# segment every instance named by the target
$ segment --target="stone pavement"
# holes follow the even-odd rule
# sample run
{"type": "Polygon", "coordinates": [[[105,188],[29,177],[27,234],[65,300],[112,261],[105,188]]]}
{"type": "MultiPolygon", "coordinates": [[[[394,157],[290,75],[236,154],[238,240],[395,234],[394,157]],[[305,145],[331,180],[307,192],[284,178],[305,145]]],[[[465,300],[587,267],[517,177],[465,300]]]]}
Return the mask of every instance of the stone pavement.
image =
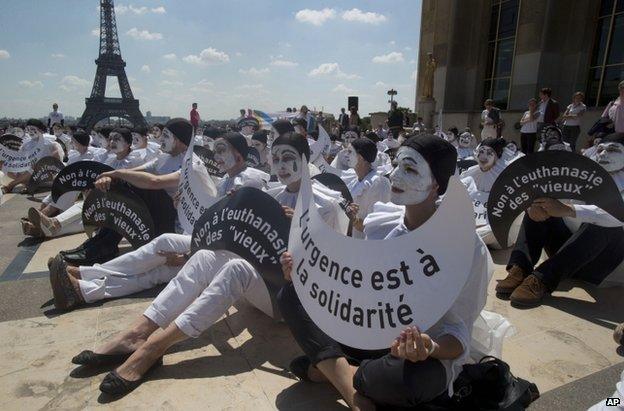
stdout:
{"type": "MultiPolygon", "coordinates": [[[[155,370],[150,379],[134,392],[110,404],[99,395],[98,386],[106,370],[91,375],[70,363],[71,357],[84,349],[92,349],[138,317],[160,289],[151,290],[126,298],[105,302],[64,314],[57,313],[52,306],[46,261],[60,250],[74,247],[85,238],[83,234],[42,242],[25,239],[19,227],[19,218],[25,215],[29,207],[38,205],[36,199],[11,194],[4,196],[0,212],[0,353],[0,409],[77,409],[106,407],[112,409],[268,409],[346,409],[334,390],[325,385],[299,383],[285,370],[289,362],[299,351],[285,326],[275,323],[245,303],[240,303],[200,338],[179,344],[164,358],[164,366],[155,370]]],[[[530,408],[540,410],[582,410],[611,394],[624,364],[611,335],[616,324],[623,320],[622,288],[597,288],[569,281],[539,308],[520,311],[495,298],[491,281],[487,308],[508,317],[518,331],[504,345],[503,359],[510,364],[514,373],[536,383],[544,396],[530,408]]],[[[496,278],[503,277],[507,251],[492,253],[497,265],[496,278]]]]}

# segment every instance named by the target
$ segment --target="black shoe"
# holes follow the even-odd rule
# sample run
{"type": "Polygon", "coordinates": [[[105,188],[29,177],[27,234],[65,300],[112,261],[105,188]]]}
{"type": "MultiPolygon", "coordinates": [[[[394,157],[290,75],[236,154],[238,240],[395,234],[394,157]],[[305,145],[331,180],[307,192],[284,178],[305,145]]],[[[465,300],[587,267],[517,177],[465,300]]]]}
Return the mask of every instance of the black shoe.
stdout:
{"type": "Polygon", "coordinates": [[[311,381],[308,375],[308,371],[311,365],[311,362],[307,356],[301,356],[296,358],[290,363],[289,368],[290,372],[297,376],[300,380],[309,382],[311,381]]]}
{"type": "Polygon", "coordinates": [[[59,253],[64,256],[67,255],[71,254],[75,254],[81,251],[90,246],[92,246],[96,245],[98,239],[96,237],[92,237],[83,242],[82,244],[75,248],[67,250],[60,251],[59,253]]]}
{"type": "Polygon", "coordinates": [[[112,371],[105,376],[99,387],[100,391],[106,394],[116,396],[127,394],[135,389],[143,383],[154,369],[163,364],[163,360],[161,356],[147,371],[139,380],[133,381],[129,381],[119,376],[116,371],[112,371]]]}
{"type": "Polygon", "coordinates": [[[99,366],[120,364],[126,361],[133,353],[117,354],[99,354],[94,352],[90,350],[86,350],[73,357],[71,361],[73,364],[82,365],[99,366]]]}
{"type": "Polygon", "coordinates": [[[63,259],[69,264],[73,266],[90,266],[107,262],[119,255],[119,251],[118,247],[113,248],[105,247],[89,247],[76,253],[62,255],[63,259]]]}

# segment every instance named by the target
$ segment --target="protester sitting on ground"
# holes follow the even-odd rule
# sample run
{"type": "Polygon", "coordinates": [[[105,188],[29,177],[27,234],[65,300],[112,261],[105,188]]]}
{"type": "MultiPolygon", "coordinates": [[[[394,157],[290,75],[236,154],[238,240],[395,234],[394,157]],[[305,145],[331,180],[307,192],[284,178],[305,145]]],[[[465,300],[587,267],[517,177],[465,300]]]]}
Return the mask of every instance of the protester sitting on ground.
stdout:
{"type": "MultiPolygon", "coordinates": [[[[150,368],[161,363],[162,356],[173,345],[188,338],[196,338],[222,316],[238,300],[243,297],[269,316],[275,316],[267,289],[260,274],[248,261],[229,251],[198,250],[133,325],[94,351],[83,351],[71,360],[76,364],[87,365],[122,364],[104,378],[99,388],[102,392],[113,395],[126,393],[139,386],[150,368]],[[153,333],[160,327],[164,332],[153,333]]],[[[276,138],[272,147],[272,164],[282,185],[267,192],[282,205],[286,218],[292,218],[301,182],[301,172],[310,154],[306,140],[301,134],[288,134],[276,138]]],[[[339,205],[340,195],[316,182],[313,187],[315,201],[324,220],[330,225],[336,222],[337,213],[342,212],[339,205]]],[[[244,168],[244,161],[238,160],[239,166],[244,168]]]]}
{"type": "Polygon", "coordinates": [[[458,160],[461,160],[474,158],[474,151],[476,144],[476,139],[469,129],[459,135],[457,146],[458,160]]]}
{"type": "MultiPolygon", "coordinates": [[[[182,234],[170,233],[163,234],[144,246],[104,263],[91,266],[84,265],[80,266],[68,265],[66,270],[69,276],[66,280],[65,274],[57,272],[50,274],[55,276],[54,284],[66,284],[70,281],[72,286],[57,290],[54,301],[57,309],[70,310],[84,303],[93,303],[99,300],[124,296],[165,283],[172,279],[186,262],[190,251],[192,233],[186,232],[182,234]]],[[[238,133],[228,133],[215,141],[215,160],[226,175],[217,184],[217,197],[221,197],[241,187],[265,188],[264,174],[245,166],[248,145],[244,137],[238,133]]]]}
{"type": "Polygon", "coordinates": [[[148,136],[149,137],[149,141],[153,142],[159,145],[163,142],[161,140],[162,136],[162,132],[164,128],[164,124],[156,123],[151,127],[150,132],[148,136]]]}
{"type": "MultiPolygon", "coordinates": [[[[25,155],[34,154],[38,151],[35,157],[33,158],[31,167],[39,160],[44,157],[50,156],[62,161],[64,154],[62,149],[59,144],[47,139],[43,136],[47,129],[45,125],[38,119],[29,119],[26,124],[25,131],[29,138],[28,140],[24,141],[19,150],[17,155],[25,155]]],[[[0,187],[3,193],[8,193],[12,192],[14,188],[21,184],[26,184],[29,180],[32,174],[32,168],[30,170],[13,172],[9,171],[5,173],[12,180],[8,183],[0,187]]]]}
{"type": "Polygon", "coordinates": [[[352,195],[353,201],[347,208],[347,212],[353,223],[353,229],[352,236],[356,238],[364,238],[363,232],[364,230],[363,222],[365,218],[373,209],[373,205],[377,202],[386,202],[390,201],[390,183],[387,178],[379,174],[376,168],[372,165],[377,157],[377,148],[373,142],[366,138],[356,138],[346,150],[348,164],[355,172],[356,176],[347,181],[347,187],[352,195]]]}
{"type": "MultiPolygon", "coordinates": [[[[477,237],[475,244],[471,274],[457,300],[449,310],[434,326],[427,330],[408,328],[401,333],[388,349],[377,351],[357,350],[337,342],[320,330],[304,309],[291,282],[284,286],[278,295],[279,307],[297,342],[306,355],[292,361],[290,368],[301,380],[320,382],[329,381],[339,392],[352,409],[374,409],[374,405],[397,407],[412,407],[452,393],[453,383],[464,363],[468,360],[471,341],[472,326],[485,304],[491,263],[487,249],[477,237]]],[[[396,167],[390,176],[392,187],[392,204],[376,204],[374,212],[367,217],[364,223],[366,239],[378,240],[396,237],[416,229],[427,221],[436,211],[436,201],[445,193],[449,179],[454,174],[457,154],[452,144],[432,135],[411,136],[400,148],[396,160],[396,167]]],[[[289,279],[292,271],[292,255],[284,253],[281,260],[285,276],[289,279]]]]}
{"type": "Polygon", "coordinates": [[[238,121],[237,125],[239,129],[241,134],[245,137],[249,146],[253,145],[252,144],[252,137],[254,133],[259,130],[259,124],[258,120],[254,117],[243,117],[238,121]]]}
{"type": "MultiPolygon", "coordinates": [[[[595,205],[582,205],[550,198],[541,198],[534,201],[523,219],[522,227],[507,266],[508,276],[496,285],[497,295],[510,298],[512,304],[523,306],[535,306],[541,304],[544,297],[554,291],[562,279],[570,277],[581,279],[598,285],[611,274],[624,270],[624,234],[623,223],[595,205]],[[548,252],[548,258],[539,264],[543,249],[548,252]]],[[[624,133],[616,133],[605,137],[598,146],[597,154],[594,158],[613,178],[620,192],[624,197],[624,133]]]]}
{"type": "Polygon", "coordinates": [[[331,143],[329,149],[329,150],[326,156],[326,163],[331,164],[335,158],[338,153],[344,148],[342,142],[337,134],[332,133],[330,136],[331,143]]]}
{"type": "Polygon", "coordinates": [[[251,143],[254,148],[258,151],[259,155],[259,164],[255,168],[271,175],[271,167],[268,158],[270,154],[269,150],[267,146],[268,142],[268,130],[260,130],[255,132],[254,132],[251,138],[251,143]]]}
{"type": "MultiPolygon", "coordinates": [[[[176,212],[172,198],[177,191],[180,175],[179,171],[188,146],[192,141],[192,126],[188,120],[180,118],[175,118],[168,121],[163,131],[161,148],[163,153],[153,160],[139,167],[131,169],[115,170],[101,174],[95,183],[95,187],[103,191],[109,190],[113,181],[125,181],[133,186],[133,190],[144,202],[150,212],[154,225],[156,235],[175,231],[176,212]]],[[[108,228],[101,228],[96,235],[74,249],[60,252],[64,259],[69,263],[76,265],[89,265],[108,261],[119,254],[118,245],[122,238],[120,234],[108,228]]]]}
{"type": "Polygon", "coordinates": [[[561,130],[555,126],[545,126],[542,130],[542,135],[540,141],[540,145],[538,151],[553,150],[557,150],[572,151],[570,144],[564,141],[561,130]]]}
{"type": "Polygon", "coordinates": [[[346,159],[346,149],[355,139],[359,138],[359,133],[356,129],[352,128],[344,132],[342,136],[343,148],[341,151],[340,150],[332,162],[331,166],[339,170],[348,170],[349,168],[346,159]]]}
{"type": "Polygon", "coordinates": [[[141,156],[144,163],[151,161],[161,154],[160,145],[154,142],[148,141],[149,139],[147,128],[142,126],[132,128],[132,148],[133,152],[141,156]]]}
{"type": "MultiPolygon", "coordinates": [[[[72,202],[69,207],[55,217],[50,217],[42,211],[31,207],[28,212],[28,220],[32,224],[34,233],[41,233],[40,237],[57,237],[63,235],[78,233],[84,230],[81,219],[83,201],[76,205],[72,202]]],[[[116,128],[109,135],[109,147],[113,155],[108,157],[104,164],[105,164],[117,170],[124,169],[129,169],[141,166],[143,163],[143,157],[133,152],[131,148],[132,140],[131,130],[124,128],[116,128]]]]}

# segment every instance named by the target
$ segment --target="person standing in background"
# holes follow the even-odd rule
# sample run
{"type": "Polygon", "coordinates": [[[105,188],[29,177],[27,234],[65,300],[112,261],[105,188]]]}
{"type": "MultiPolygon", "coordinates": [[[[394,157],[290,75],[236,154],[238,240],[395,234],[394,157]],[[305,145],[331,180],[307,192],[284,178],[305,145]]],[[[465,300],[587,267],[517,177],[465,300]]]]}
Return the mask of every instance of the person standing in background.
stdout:
{"type": "Polygon", "coordinates": [[[545,126],[550,125],[556,125],[556,120],[560,117],[560,112],[559,103],[555,100],[551,98],[552,92],[551,88],[542,88],[539,93],[540,100],[539,107],[539,115],[537,127],[537,133],[541,136],[541,132],[545,126]]]}
{"type": "Polygon", "coordinates": [[[564,141],[570,144],[572,151],[575,151],[576,147],[576,142],[580,133],[580,120],[586,110],[586,106],[583,102],[584,98],[584,93],[580,92],[575,92],[573,95],[573,100],[571,104],[567,106],[566,110],[562,117],[563,123],[562,132],[564,141]]]}
{"type": "Polygon", "coordinates": [[[387,121],[389,129],[395,139],[398,138],[399,133],[403,130],[404,116],[402,111],[398,110],[398,106],[396,101],[391,101],[391,108],[388,114],[388,119],[387,121]]]}
{"type": "Polygon", "coordinates": [[[62,113],[58,111],[58,105],[59,104],[55,103],[52,106],[53,110],[49,115],[47,123],[48,131],[50,133],[52,133],[52,128],[55,124],[59,124],[64,127],[64,118],[62,113]]]}
{"type": "Polygon", "coordinates": [[[484,103],[484,109],[481,115],[481,122],[483,126],[481,133],[481,140],[484,140],[488,138],[497,138],[500,133],[499,126],[501,119],[500,114],[500,110],[494,106],[494,103],[492,99],[487,99],[484,103]]]}
{"type": "Polygon", "coordinates": [[[609,118],[613,123],[614,131],[617,133],[624,133],[624,80],[618,84],[619,97],[615,100],[610,102],[605,109],[602,115],[603,118],[609,118]]]}
{"type": "Polygon", "coordinates": [[[193,136],[196,135],[199,126],[200,118],[199,112],[197,110],[197,103],[192,103],[192,109],[190,112],[190,120],[189,120],[193,127],[193,136]]]}
{"type": "Polygon", "coordinates": [[[359,130],[360,121],[360,117],[355,106],[351,106],[353,107],[350,107],[349,124],[350,127],[357,127],[359,130]]]}
{"type": "Polygon", "coordinates": [[[349,115],[345,113],[345,108],[341,108],[341,113],[338,118],[338,122],[340,130],[340,135],[349,128],[349,115]]]}
{"type": "Polygon", "coordinates": [[[524,154],[532,154],[535,150],[535,145],[537,137],[537,120],[539,116],[539,113],[537,109],[537,101],[535,98],[531,98],[528,102],[528,110],[523,115],[520,121],[521,126],[520,130],[521,136],[521,149],[524,154]]]}

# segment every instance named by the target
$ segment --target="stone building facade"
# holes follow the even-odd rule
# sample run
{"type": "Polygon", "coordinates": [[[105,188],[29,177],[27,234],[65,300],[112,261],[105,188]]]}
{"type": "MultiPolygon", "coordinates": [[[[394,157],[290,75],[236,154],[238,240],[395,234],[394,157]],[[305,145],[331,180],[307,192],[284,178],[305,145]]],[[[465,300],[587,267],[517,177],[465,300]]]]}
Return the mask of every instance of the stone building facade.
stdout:
{"type": "Polygon", "coordinates": [[[586,131],[600,115],[606,104],[618,96],[617,85],[624,77],[624,0],[423,0],[415,112],[419,112],[419,98],[427,53],[432,52],[437,62],[433,94],[436,101],[436,113],[442,112],[442,116],[436,115],[434,122],[440,123],[445,129],[453,125],[462,128],[468,126],[478,135],[482,102],[491,97],[503,111],[503,118],[506,124],[503,134],[506,138],[519,139],[519,131],[514,127],[525,110],[528,99],[536,97],[540,87],[550,87],[564,110],[576,90],[584,92],[589,110],[583,121],[582,129],[586,131]]]}

